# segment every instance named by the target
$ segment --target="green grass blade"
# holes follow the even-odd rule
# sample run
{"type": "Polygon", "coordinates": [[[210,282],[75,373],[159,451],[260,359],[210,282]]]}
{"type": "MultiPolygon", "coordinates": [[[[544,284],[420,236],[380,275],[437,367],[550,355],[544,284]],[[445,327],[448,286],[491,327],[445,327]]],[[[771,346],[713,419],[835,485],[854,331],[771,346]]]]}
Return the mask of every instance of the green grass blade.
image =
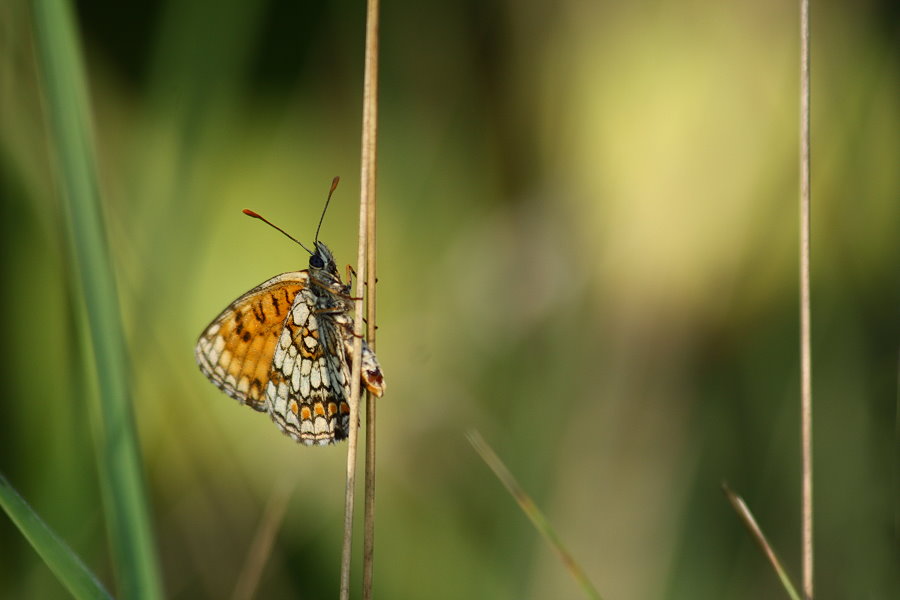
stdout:
{"type": "Polygon", "coordinates": [[[103,488],[104,505],[120,592],[124,598],[161,598],[158,562],[154,549],[138,445],[133,420],[123,334],[112,267],[107,247],[101,214],[86,82],[71,6],[66,0],[35,0],[33,4],[36,39],[41,77],[51,130],[51,147],[61,179],[72,271],[82,298],[93,363],[85,359],[99,395],[98,460],[103,488]]]}
{"type": "Polygon", "coordinates": [[[47,565],[73,596],[79,599],[108,599],[112,598],[102,585],[80,559],[47,525],[8,482],[4,476],[0,473],[0,505],[35,549],[47,565]]]}

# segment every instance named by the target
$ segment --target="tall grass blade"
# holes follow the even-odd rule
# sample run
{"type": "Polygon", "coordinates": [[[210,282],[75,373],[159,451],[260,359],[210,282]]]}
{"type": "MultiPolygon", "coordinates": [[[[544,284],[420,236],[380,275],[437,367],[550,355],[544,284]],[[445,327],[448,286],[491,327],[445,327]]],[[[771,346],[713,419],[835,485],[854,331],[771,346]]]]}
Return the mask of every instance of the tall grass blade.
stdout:
{"type": "Polygon", "coordinates": [[[107,599],[112,598],[102,585],[76,554],[64,543],[34,511],[9,483],[4,476],[0,473],[0,505],[35,549],[50,569],[74,597],[80,600],[107,599]]]}
{"type": "Polygon", "coordinates": [[[161,585],[149,517],[138,444],[134,427],[121,321],[115,284],[102,221],[86,82],[71,6],[66,0],[35,0],[33,4],[36,40],[42,84],[51,130],[51,147],[60,177],[72,273],[79,291],[89,336],[87,342],[93,362],[84,359],[99,395],[98,459],[106,517],[120,592],[123,598],[161,598],[161,585]]]}
{"type": "Polygon", "coordinates": [[[506,488],[535,527],[556,552],[566,568],[575,579],[589,598],[600,600],[601,596],[583,570],[563,544],[545,516],[521,487],[502,461],[479,433],[475,429],[466,433],[469,442],[506,488]]]}

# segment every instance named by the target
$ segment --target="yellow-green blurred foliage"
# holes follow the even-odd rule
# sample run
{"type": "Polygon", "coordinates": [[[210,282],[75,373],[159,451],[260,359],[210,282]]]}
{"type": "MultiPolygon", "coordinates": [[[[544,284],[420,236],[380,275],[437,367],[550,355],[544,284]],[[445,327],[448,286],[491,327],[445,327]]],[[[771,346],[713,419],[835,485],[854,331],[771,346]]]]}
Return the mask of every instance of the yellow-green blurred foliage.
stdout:
{"type": "MultiPolygon", "coordinates": [[[[378,236],[378,352],[390,388],[380,404],[376,592],[380,598],[580,598],[579,588],[464,439],[466,428],[478,427],[535,499],[606,598],[779,598],[779,583],[719,492],[722,479],[744,496],[794,576],[799,576],[798,261],[798,8],[785,2],[385,2],[382,14],[378,236]]],[[[306,254],[282,236],[239,213],[249,206],[310,242],[332,176],[343,178],[321,232],[341,263],[355,261],[364,5],[360,2],[82,0],[76,3],[90,78],[106,220],[129,343],[136,413],[168,598],[226,598],[232,591],[267,500],[284,483],[295,489],[257,597],[333,598],[338,582],[345,448],[299,448],[262,415],[239,406],[207,382],[193,363],[192,346],[203,327],[236,296],[276,273],[306,267],[306,254]]],[[[813,327],[817,584],[821,598],[887,598],[899,595],[896,404],[900,235],[900,73],[896,6],[889,2],[813,3],[813,327]]],[[[3,329],[0,470],[106,582],[114,588],[99,497],[92,431],[92,402],[82,354],[55,175],[36,71],[28,1],[0,3],[0,167],[3,329]]],[[[65,598],[64,590],[8,520],[0,517],[0,595],[12,598],[65,598]]]]}

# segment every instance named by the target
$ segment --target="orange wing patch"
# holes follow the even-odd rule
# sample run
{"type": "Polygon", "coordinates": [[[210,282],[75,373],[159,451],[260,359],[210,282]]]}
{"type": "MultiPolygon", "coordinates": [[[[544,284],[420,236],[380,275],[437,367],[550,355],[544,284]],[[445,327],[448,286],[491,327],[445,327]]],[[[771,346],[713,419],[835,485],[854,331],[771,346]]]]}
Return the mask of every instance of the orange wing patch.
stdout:
{"type": "Polygon", "coordinates": [[[284,323],[298,293],[308,285],[308,274],[305,270],[278,275],[257,286],[236,300],[211,323],[200,336],[195,351],[196,358],[203,373],[216,385],[228,395],[258,411],[267,412],[265,401],[265,386],[269,379],[269,371],[284,323]]]}

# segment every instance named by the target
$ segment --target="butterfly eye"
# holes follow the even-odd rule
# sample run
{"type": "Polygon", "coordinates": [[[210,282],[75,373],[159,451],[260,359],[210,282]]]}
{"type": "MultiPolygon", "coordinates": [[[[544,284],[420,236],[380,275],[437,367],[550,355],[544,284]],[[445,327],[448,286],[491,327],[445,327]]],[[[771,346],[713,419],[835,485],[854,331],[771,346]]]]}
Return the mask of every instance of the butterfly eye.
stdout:
{"type": "Polygon", "coordinates": [[[322,257],[317,254],[315,254],[310,257],[309,263],[310,267],[319,269],[324,268],[325,265],[322,257]]]}

